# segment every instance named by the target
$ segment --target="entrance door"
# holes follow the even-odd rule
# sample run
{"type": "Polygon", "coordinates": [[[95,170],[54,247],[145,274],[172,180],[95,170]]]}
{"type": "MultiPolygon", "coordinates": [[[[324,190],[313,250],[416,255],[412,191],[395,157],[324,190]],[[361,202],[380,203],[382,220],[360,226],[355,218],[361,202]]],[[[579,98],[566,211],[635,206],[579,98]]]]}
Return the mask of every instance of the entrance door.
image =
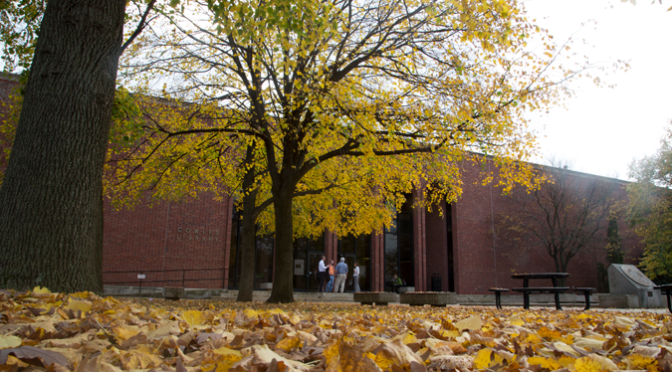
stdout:
{"type": "Polygon", "coordinates": [[[354,262],[356,261],[356,257],[355,254],[346,254],[345,257],[345,262],[348,266],[348,270],[346,282],[344,291],[347,292],[354,291],[354,287],[353,276],[352,276],[354,268],[354,262]]]}

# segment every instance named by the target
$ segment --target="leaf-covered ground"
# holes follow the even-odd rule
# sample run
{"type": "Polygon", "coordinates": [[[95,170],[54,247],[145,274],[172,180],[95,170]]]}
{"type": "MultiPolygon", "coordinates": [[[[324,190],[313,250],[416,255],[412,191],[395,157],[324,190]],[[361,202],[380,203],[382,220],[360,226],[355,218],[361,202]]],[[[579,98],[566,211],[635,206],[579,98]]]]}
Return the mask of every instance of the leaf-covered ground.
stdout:
{"type": "Polygon", "coordinates": [[[405,306],[373,307],[354,304],[304,303],[277,306],[261,303],[245,304],[217,301],[197,301],[129,300],[99,297],[90,293],[58,294],[42,289],[24,292],[0,291],[0,371],[108,371],[131,370],[176,371],[381,371],[406,372],[456,370],[463,372],[479,370],[500,371],[517,370],[539,372],[546,370],[583,371],[639,370],[672,372],[672,323],[668,314],[538,310],[526,311],[515,308],[500,310],[489,307],[410,308],[405,306]]]}

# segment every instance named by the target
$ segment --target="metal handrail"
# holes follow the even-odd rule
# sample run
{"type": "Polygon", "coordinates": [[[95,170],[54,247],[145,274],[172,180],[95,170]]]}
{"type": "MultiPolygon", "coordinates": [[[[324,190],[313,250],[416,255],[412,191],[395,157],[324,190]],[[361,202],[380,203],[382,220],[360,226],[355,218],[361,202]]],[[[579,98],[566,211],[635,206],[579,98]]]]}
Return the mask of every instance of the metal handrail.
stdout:
{"type": "Polygon", "coordinates": [[[143,283],[164,283],[181,282],[181,287],[185,288],[185,282],[197,282],[218,281],[222,281],[222,287],[224,287],[224,282],[227,277],[228,268],[220,268],[216,269],[184,269],[162,270],[135,270],[113,271],[102,271],[103,276],[111,274],[131,274],[138,275],[137,279],[117,281],[102,280],[105,285],[116,284],[135,284],[137,280],[138,288],[142,288],[143,283]],[[149,274],[156,276],[152,274],[165,274],[168,273],[182,273],[181,278],[177,278],[177,281],[172,275],[168,278],[156,279],[152,278],[149,280],[145,276],[149,274]],[[187,273],[192,272],[206,273],[213,272],[222,273],[213,278],[208,276],[209,277],[187,278],[187,273]],[[139,276],[143,274],[143,278],[139,276]]]}

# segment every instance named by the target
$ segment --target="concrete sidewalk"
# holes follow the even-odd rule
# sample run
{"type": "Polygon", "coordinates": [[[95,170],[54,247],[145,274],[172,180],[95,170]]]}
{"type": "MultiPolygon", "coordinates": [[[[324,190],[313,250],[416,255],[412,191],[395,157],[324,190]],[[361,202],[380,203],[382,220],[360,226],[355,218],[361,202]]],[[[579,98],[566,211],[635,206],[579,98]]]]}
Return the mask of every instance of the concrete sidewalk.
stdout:
{"type": "MultiPolygon", "coordinates": [[[[113,286],[104,286],[104,293],[108,296],[133,297],[146,297],[163,298],[165,289],[161,287],[113,286]]],[[[187,299],[219,299],[234,302],[238,294],[238,290],[185,288],[182,298],[187,299]]],[[[353,293],[334,293],[300,292],[296,291],[293,296],[296,302],[354,302],[353,293]]],[[[479,294],[477,295],[456,295],[457,304],[465,306],[495,306],[495,294],[479,294]]],[[[560,295],[561,305],[565,308],[583,308],[585,304],[583,295],[579,295],[572,293],[565,293],[560,295]]],[[[531,296],[531,307],[554,307],[553,294],[539,294],[531,296]]],[[[502,305],[506,307],[523,307],[523,295],[502,295],[502,305]]],[[[253,301],[266,301],[270,296],[270,290],[254,290],[253,301]]],[[[593,294],[590,298],[592,308],[599,306],[599,294],[593,294]]],[[[398,297],[395,303],[399,304],[398,297]]]]}

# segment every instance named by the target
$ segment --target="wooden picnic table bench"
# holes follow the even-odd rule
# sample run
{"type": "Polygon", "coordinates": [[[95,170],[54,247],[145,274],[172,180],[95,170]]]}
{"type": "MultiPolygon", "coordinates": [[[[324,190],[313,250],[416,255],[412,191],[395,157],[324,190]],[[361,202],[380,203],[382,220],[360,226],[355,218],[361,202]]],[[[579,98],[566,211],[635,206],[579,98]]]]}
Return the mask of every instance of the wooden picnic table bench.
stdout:
{"type": "Polygon", "coordinates": [[[504,292],[509,292],[509,289],[507,288],[489,288],[489,291],[491,291],[495,293],[495,300],[496,308],[498,309],[502,309],[501,302],[501,293],[504,292]]]}
{"type": "Polygon", "coordinates": [[[572,291],[583,293],[584,295],[585,300],[585,304],[584,311],[590,309],[590,295],[592,291],[593,293],[596,289],[592,287],[572,287],[572,291]]]}
{"type": "Polygon", "coordinates": [[[661,291],[662,292],[666,294],[668,309],[672,314],[671,292],[672,294],[672,284],[663,284],[658,286],[654,286],[654,289],[660,289],[661,291]]]}
{"type": "Polygon", "coordinates": [[[569,290],[569,287],[559,287],[557,284],[557,279],[562,278],[566,278],[570,275],[567,273],[552,272],[550,273],[530,273],[516,274],[512,275],[512,278],[517,279],[523,279],[523,287],[516,288],[512,288],[513,291],[522,292],[524,297],[524,309],[529,309],[530,304],[529,297],[529,293],[553,293],[554,295],[555,305],[557,310],[561,310],[559,294],[569,290]],[[529,281],[533,279],[551,279],[553,286],[551,287],[529,287],[529,281]]]}

